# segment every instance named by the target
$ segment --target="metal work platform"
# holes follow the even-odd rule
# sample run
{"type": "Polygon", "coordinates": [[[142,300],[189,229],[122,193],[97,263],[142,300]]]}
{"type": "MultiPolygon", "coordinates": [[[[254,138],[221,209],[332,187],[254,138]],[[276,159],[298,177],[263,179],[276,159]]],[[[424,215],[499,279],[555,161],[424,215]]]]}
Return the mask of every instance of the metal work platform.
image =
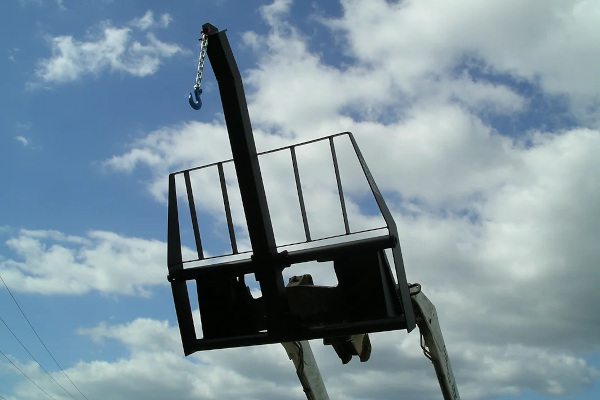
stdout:
{"type": "MultiPolygon", "coordinates": [[[[294,179],[288,183],[287,192],[295,192],[296,204],[289,204],[290,214],[295,207],[299,209],[297,224],[301,228],[304,241],[277,244],[276,269],[281,271],[293,265],[314,261],[322,262],[333,261],[338,287],[306,286],[287,287],[285,291],[290,311],[284,325],[274,333],[267,330],[263,301],[252,297],[243,277],[257,272],[252,250],[239,250],[239,241],[244,232],[245,221],[235,221],[231,206],[232,190],[236,192],[235,176],[228,178],[225,172],[231,170],[233,159],[173,173],[169,178],[169,280],[177,289],[176,307],[186,309],[187,323],[181,331],[186,354],[200,350],[342,336],[361,333],[401,329],[413,329],[414,321],[395,223],[376,185],[352,134],[347,132],[258,154],[260,160],[264,156],[277,153],[288,156],[294,179]],[[329,143],[330,161],[335,178],[338,218],[342,221],[340,233],[323,237],[315,237],[307,211],[306,201],[310,200],[311,193],[305,193],[296,154],[299,148],[308,147],[319,142],[329,143]],[[381,217],[382,225],[354,231],[346,208],[346,201],[336,148],[336,142],[350,142],[381,217]],[[224,217],[221,221],[226,227],[228,245],[226,253],[207,255],[204,250],[195,198],[202,195],[202,190],[194,190],[194,182],[206,184],[206,172],[215,178],[211,187],[219,187],[224,217]],[[185,281],[196,281],[204,338],[198,338],[192,320],[189,295],[185,281]],[[183,257],[181,225],[188,227],[188,240],[194,252],[187,258],[183,257]],[[385,249],[390,249],[398,283],[394,279],[385,249]],[[196,174],[203,174],[202,178],[195,179],[196,174]]],[[[214,221],[209,224],[214,230],[214,221]]],[[[327,173],[319,169],[319,174],[327,173]]]]}
{"type": "Polygon", "coordinates": [[[261,153],[256,151],[241,78],[225,33],[206,23],[203,27],[203,41],[218,82],[233,159],[170,174],[168,205],[168,270],[185,354],[211,349],[297,341],[319,338],[336,338],[371,332],[415,328],[415,321],[395,223],[352,134],[348,132],[261,153]],[[355,229],[347,208],[349,203],[344,186],[352,184],[358,179],[365,181],[382,225],[355,229]],[[286,269],[312,263],[332,266],[337,282],[335,286],[313,285],[311,280],[305,284],[285,285],[283,275],[286,269]],[[325,205],[336,210],[324,218],[314,218],[309,205],[313,194],[321,191],[307,189],[308,169],[319,175],[332,174],[335,195],[325,205]],[[279,167],[291,170],[290,180],[276,182],[282,188],[290,213],[282,213],[277,194],[267,196],[268,181],[265,177],[281,179],[270,170],[263,174],[261,168],[271,158],[279,158],[279,167]],[[297,155],[309,148],[323,149],[324,144],[329,151],[318,153],[320,162],[327,159],[332,171],[302,167],[297,155]],[[207,251],[204,228],[208,225],[210,236],[216,223],[223,223],[227,244],[219,251],[207,251]],[[344,146],[344,157],[350,151],[363,176],[344,181],[338,149],[344,146]],[[278,210],[277,217],[285,216],[301,239],[289,241],[291,232],[275,235],[270,209],[278,210]],[[341,223],[341,231],[325,235],[319,227],[336,213],[341,223]],[[190,293],[194,283],[200,314],[201,326],[194,325],[190,293]],[[203,224],[207,209],[221,209],[223,218],[209,219],[211,224],[203,224]],[[255,280],[255,285],[246,283],[255,280]]]}

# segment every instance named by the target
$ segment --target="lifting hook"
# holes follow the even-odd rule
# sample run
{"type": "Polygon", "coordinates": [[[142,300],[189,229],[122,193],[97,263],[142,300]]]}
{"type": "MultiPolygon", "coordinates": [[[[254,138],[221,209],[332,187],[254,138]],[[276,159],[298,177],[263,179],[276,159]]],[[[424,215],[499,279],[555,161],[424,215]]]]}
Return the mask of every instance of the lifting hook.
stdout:
{"type": "Polygon", "coordinates": [[[189,94],[189,103],[192,108],[196,110],[200,109],[202,105],[202,102],[200,98],[200,94],[202,93],[202,89],[198,88],[195,87],[192,95],[192,93],[189,94]]]}

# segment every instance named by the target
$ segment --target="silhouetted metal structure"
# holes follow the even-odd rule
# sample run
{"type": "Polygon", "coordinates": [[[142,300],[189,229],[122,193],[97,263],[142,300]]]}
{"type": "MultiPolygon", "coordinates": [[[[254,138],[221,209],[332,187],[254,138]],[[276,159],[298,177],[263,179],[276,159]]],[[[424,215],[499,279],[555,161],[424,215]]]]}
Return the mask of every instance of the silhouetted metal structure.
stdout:
{"type": "Polygon", "coordinates": [[[171,284],[185,354],[211,349],[297,341],[318,338],[335,338],[370,332],[403,329],[410,331],[416,326],[395,223],[381,195],[353,136],[348,132],[259,154],[256,149],[241,78],[225,33],[206,23],[202,29],[209,43],[206,51],[218,83],[233,159],[170,174],[168,205],[168,278],[171,284]],[[314,239],[311,234],[311,225],[305,209],[300,170],[296,158],[296,149],[307,145],[328,140],[345,231],[334,237],[314,239]],[[277,245],[272,224],[259,161],[260,155],[288,151],[292,164],[305,241],[293,245],[277,245]],[[191,178],[195,171],[214,167],[218,173],[231,250],[236,259],[206,257],[203,250],[191,178]],[[368,238],[350,229],[336,151],[336,140],[349,139],[385,223],[381,228],[371,230],[368,238]],[[304,284],[285,286],[282,272],[289,266],[310,261],[331,262],[339,283],[334,288],[304,284]],[[234,164],[252,251],[246,253],[238,251],[234,219],[229,202],[230,196],[224,169],[229,162],[234,164]],[[196,258],[184,261],[179,214],[189,213],[194,238],[196,258]],[[201,319],[202,336],[198,337],[193,320],[188,282],[195,282],[201,319]],[[253,274],[260,286],[261,297],[253,298],[244,277],[253,274]],[[182,179],[186,193],[179,193],[188,203],[188,209],[179,209],[176,179],[182,179]],[[385,250],[392,254],[396,276],[395,280],[385,250]]]}

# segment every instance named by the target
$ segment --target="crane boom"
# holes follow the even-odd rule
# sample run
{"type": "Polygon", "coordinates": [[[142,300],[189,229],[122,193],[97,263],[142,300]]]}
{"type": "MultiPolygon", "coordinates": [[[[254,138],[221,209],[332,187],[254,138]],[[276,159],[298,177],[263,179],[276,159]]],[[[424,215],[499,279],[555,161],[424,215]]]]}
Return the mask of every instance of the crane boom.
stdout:
{"type": "Polygon", "coordinates": [[[308,400],[329,400],[327,392],[309,342],[305,340],[293,342],[283,342],[282,344],[286,351],[290,359],[294,364],[300,382],[308,400]]]}
{"type": "Polygon", "coordinates": [[[439,323],[435,307],[431,301],[423,293],[419,284],[411,285],[411,297],[417,323],[421,336],[421,346],[426,357],[432,361],[440,386],[444,400],[460,400],[459,394],[455,379],[439,323]]]}

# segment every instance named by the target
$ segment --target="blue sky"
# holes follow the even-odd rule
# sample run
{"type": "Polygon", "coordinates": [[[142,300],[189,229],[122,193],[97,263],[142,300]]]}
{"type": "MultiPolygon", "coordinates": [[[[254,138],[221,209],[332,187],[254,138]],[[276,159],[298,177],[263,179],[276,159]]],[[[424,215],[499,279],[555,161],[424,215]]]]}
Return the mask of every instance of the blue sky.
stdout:
{"type": "MultiPolygon", "coordinates": [[[[0,5],[0,64],[1,68],[0,169],[4,191],[0,199],[0,275],[55,359],[84,395],[75,389],[37,339],[4,285],[0,285],[0,350],[9,358],[0,357],[0,397],[11,400],[128,398],[163,399],[303,399],[303,393],[283,348],[277,345],[214,351],[183,357],[166,273],[166,197],[167,173],[230,158],[217,85],[208,61],[203,82],[203,109],[194,112],[186,101],[195,81],[199,31],[204,21],[226,30],[244,81],[258,149],[264,150],[352,130],[397,222],[409,282],[419,282],[437,308],[463,399],[596,399],[600,394],[600,294],[600,230],[600,74],[600,4],[595,0],[510,0],[321,1],[213,1],[9,0],[0,5]]],[[[374,334],[371,361],[342,366],[332,350],[315,341],[313,348],[332,399],[441,398],[433,370],[419,349],[417,332],[374,334]]],[[[276,161],[262,167],[270,188],[281,200],[270,205],[275,224],[285,237],[300,228],[290,220],[283,177],[276,161]]],[[[359,179],[348,182],[351,218],[365,224],[373,222],[373,211],[366,207],[359,179]]],[[[330,226],[327,189],[317,178],[313,187],[323,227],[330,226]]],[[[206,221],[219,221],[214,195],[219,187],[207,187],[199,206],[206,221]]],[[[319,172],[318,164],[307,163],[307,171],[319,172]]]]}

